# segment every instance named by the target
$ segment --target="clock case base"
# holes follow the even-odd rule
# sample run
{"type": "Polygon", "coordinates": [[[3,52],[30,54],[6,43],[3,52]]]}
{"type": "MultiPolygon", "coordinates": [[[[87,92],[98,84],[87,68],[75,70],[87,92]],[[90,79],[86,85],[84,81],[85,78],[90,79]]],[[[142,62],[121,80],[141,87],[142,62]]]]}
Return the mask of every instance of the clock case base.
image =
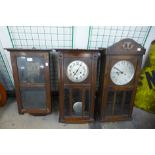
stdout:
{"type": "Polygon", "coordinates": [[[112,116],[114,117],[109,116],[103,117],[97,116],[96,115],[95,120],[102,122],[110,122],[123,121],[131,121],[132,120],[132,116],[126,115],[119,115],[121,116],[117,115],[119,116],[112,116]]]}
{"type": "Polygon", "coordinates": [[[62,119],[60,118],[59,117],[59,122],[64,123],[70,123],[77,124],[75,123],[80,124],[94,122],[94,118],[84,117],[85,118],[77,117],[70,117],[72,118],[68,117],[66,117],[62,119]]]}

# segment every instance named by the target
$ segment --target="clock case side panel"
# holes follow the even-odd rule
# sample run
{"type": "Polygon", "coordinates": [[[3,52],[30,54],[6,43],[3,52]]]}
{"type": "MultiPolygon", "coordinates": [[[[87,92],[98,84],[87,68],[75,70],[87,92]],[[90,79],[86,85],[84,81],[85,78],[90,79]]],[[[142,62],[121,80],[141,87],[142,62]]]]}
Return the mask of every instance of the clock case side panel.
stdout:
{"type": "Polygon", "coordinates": [[[104,110],[103,98],[104,99],[105,97],[105,93],[103,93],[107,91],[105,91],[106,89],[105,85],[106,87],[105,77],[107,74],[108,68],[108,64],[107,66],[109,58],[109,57],[105,55],[105,53],[106,49],[104,49],[100,51],[100,57],[98,61],[98,65],[99,71],[98,69],[99,75],[98,74],[99,78],[99,87],[97,93],[97,98],[95,108],[95,116],[96,120],[100,120],[103,116],[102,117],[103,113],[102,111],[104,110]]]}
{"type": "Polygon", "coordinates": [[[63,59],[64,55],[63,57],[63,52],[58,52],[58,81],[59,95],[59,122],[64,122],[64,109],[63,111],[64,107],[64,86],[63,71],[63,59]]]}
{"type": "Polygon", "coordinates": [[[92,68],[92,75],[91,73],[92,79],[92,100],[91,98],[92,104],[90,105],[92,105],[91,109],[91,113],[90,113],[92,118],[94,118],[95,114],[94,115],[95,111],[95,104],[96,98],[99,96],[96,95],[97,87],[96,89],[97,75],[97,63],[100,56],[100,53],[93,53],[92,68]]]}
{"type": "Polygon", "coordinates": [[[108,76],[110,68],[110,58],[107,54],[105,57],[106,61],[105,59],[105,68],[104,72],[102,76],[103,81],[102,84],[102,89],[101,94],[102,92],[101,97],[101,101],[100,105],[101,103],[100,112],[100,119],[101,121],[104,117],[105,119],[106,108],[107,104],[106,101],[107,103],[108,94],[108,90],[109,82],[108,84],[109,79],[108,76]]]}
{"type": "MultiPolygon", "coordinates": [[[[17,51],[13,49],[14,50],[9,49],[10,51],[12,67],[13,71],[13,75],[15,84],[16,92],[16,97],[18,106],[18,110],[19,114],[28,113],[32,114],[33,115],[44,115],[50,113],[52,111],[51,100],[50,82],[49,73],[49,57],[48,52],[40,51],[39,52],[31,50],[17,50],[17,51]],[[17,57],[21,57],[19,56],[35,56],[33,57],[42,56],[46,63],[48,63],[48,66],[45,67],[45,87],[44,85],[45,91],[46,103],[46,109],[37,108],[31,109],[26,109],[23,107],[21,93],[20,87],[21,88],[19,77],[17,63],[17,57]]],[[[24,88],[33,88],[33,85],[32,87],[28,85],[24,88]]],[[[35,88],[37,89],[38,88],[34,86],[34,88],[35,88]]],[[[23,86],[22,87],[23,89],[23,86]]]]}
{"type": "Polygon", "coordinates": [[[49,65],[45,67],[45,90],[46,88],[45,92],[46,90],[47,104],[46,113],[48,114],[52,112],[52,95],[51,86],[52,84],[51,83],[50,76],[52,76],[54,75],[51,75],[50,70],[50,57],[49,52],[44,52],[46,53],[44,57],[46,62],[44,62],[48,64],[49,65]]]}
{"type": "Polygon", "coordinates": [[[23,105],[22,104],[20,91],[19,80],[17,66],[16,57],[16,53],[14,52],[12,52],[10,53],[11,59],[12,68],[14,81],[15,89],[17,103],[18,111],[19,114],[24,114],[23,110],[21,109],[23,109],[23,105]]]}

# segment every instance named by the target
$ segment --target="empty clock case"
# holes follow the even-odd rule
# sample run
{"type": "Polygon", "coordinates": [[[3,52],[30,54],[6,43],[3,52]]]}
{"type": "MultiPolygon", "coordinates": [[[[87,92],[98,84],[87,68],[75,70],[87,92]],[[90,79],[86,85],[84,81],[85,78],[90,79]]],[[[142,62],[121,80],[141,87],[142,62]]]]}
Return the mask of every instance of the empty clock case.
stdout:
{"type": "Polygon", "coordinates": [[[19,113],[23,114],[21,113],[27,112],[36,115],[42,115],[47,114],[51,112],[51,97],[50,86],[49,65],[49,51],[45,50],[46,51],[42,50],[18,49],[7,49],[10,51],[11,55],[12,66],[14,79],[15,83],[16,92],[16,96],[17,100],[19,113]]]}

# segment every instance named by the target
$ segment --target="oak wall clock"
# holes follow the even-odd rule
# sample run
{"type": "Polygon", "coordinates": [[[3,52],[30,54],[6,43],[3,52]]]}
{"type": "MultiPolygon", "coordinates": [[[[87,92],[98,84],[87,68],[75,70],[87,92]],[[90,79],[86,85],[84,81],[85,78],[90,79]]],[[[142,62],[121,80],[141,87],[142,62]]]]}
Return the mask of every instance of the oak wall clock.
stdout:
{"type": "Polygon", "coordinates": [[[59,120],[60,122],[81,123],[89,122],[94,120],[94,105],[95,99],[96,85],[97,63],[98,56],[99,52],[96,50],[58,50],[59,66],[59,105],[60,109],[59,120]]]}
{"type": "Polygon", "coordinates": [[[99,112],[99,119],[102,121],[111,121],[124,120],[131,119],[132,112],[137,85],[141,70],[142,57],[145,52],[145,49],[139,44],[133,40],[131,39],[124,39],[109,47],[101,53],[101,63],[100,78],[99,101],[97,105],[97,109],[99,112]]]}
{"type": "Polygon", "coordinates": [[[46,50],[26,49],[8,49],[6,50],[10,51],[11,56],[11,60],[15,85],[16,92],[16,96],[18,107],[19,114],[28,113],[35,115],[43,115],[47,114],[51,112],[51,97],[50,84],[49,63],[49,54],[50,50],[46,50]]]}

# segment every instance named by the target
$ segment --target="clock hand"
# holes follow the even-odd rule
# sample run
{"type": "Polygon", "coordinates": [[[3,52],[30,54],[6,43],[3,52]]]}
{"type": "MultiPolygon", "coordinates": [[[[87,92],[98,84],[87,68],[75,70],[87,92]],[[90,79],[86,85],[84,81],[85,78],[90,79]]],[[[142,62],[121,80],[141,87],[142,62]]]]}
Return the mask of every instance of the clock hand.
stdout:
{"type": "Polygon", "coordinates": [[[117,67],[113,67],[120,72],[122,74],[124,73],[119,69],[117,67]]]}
{"type": "Polygon", "coordinates": [[[76,71],[73,76],[75,76],[81,66],[81,64],[78,69],[76,71]]]}

